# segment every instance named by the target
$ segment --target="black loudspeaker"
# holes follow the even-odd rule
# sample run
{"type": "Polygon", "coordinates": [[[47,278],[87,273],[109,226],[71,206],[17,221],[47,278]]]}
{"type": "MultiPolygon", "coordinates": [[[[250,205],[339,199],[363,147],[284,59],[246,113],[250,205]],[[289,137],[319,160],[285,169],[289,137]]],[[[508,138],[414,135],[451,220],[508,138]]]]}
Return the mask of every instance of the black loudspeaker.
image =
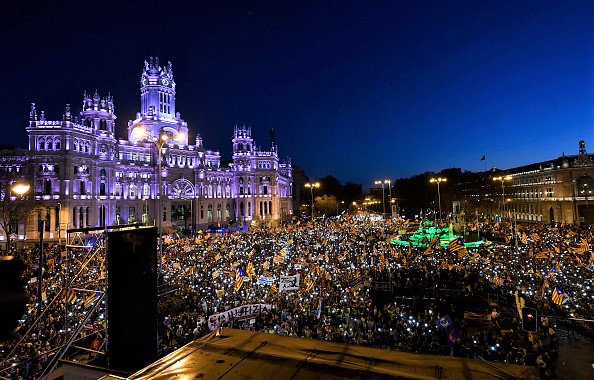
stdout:
{"type": "Polygon", "coordinates": [[[19,260],[11,256],[0,256],[0,341],[4,341],[9,340],[12,331],[17,327],[19,319],[23,316],[26,309],[26,296],[23,283],[20,277],[25,265],[19,260]]]}
{"type": "Polygon", "coordinates": [[[157,269],[157,227],[146,227],[127,230],[108,232],[107,237],[107,256],[108,284],[107,288],[108,348],[109,368],[127,372],[136,372],[157,359],[157,288],[158,284],[157,269]]]}

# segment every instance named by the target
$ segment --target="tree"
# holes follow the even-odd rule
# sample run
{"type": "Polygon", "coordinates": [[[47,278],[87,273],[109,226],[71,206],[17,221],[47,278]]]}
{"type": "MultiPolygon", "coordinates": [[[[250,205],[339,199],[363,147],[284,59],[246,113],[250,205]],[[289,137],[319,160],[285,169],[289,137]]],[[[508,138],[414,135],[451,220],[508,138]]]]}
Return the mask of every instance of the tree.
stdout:
{"type": "Polygon", "coordinates": [[[319,190],[321,194],[330,195],[334,196],[338,198],[342,192],[342,188],[341,184],[338,179],[330,175],[324,177],[317,180],[321,185],[320,190],[319,190]]]}
{"type": "Polygon", "coordinates": [[[14,233],[18,233],[18,225],[24,221],[27,215],[26,205],[25,203],[26,195],[13,194],[12,187],[15,181],[10,172],[3,170],[0,176],[0,227],[6,236],[6,247],[7,251],[11,249],[11,235],[14,233]]]}
{"type": "Polygon", "coordinates": [[[326,195],[315,197],[314,202],[315,208],[321,213],[327,215],[334,215],[336,212],[338,206],[338,202],[335,196],[331,195],[330,196],[326,195]]]}

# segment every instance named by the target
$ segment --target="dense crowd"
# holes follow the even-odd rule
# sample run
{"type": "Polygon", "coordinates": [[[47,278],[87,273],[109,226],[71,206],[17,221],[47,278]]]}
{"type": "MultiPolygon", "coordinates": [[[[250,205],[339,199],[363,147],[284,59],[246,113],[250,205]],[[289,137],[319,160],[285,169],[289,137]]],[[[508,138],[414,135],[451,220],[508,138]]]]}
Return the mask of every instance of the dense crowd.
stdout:
{"type": "MultiPolygon", "coordinates": [[[[364,215],[293,223],[274,228],[252,228],[247,232],[226,233],[219,235],[202,233],[186,238],[169,237],[163,242],[163,287],[176,290],[159,299],[159,344],[162,356],[222,325],[285,335],[414,352],[439,354],[536,366],[544,377],[554,376],[559,353],[559,345],[554,329],[541,329],[541,334],[528,334],[520,328],[517,310],[492,309],[472,310],[483,322],[478,325],[441,293],[441,289],[454,289],[466,296],[482,297],[492,292],[508,299],[521,298],[544,314],[592,319],[594,315],[592,284],[594,256],[589,250],[592,230],[573,226],[523,225],[514,230],[508,223],[484,223],[467,225],[496,242],[473,249],[453,251],[448,247],[426,241],[418,246],[393,244],[395,239],[406,240],[420,225],[403,220],[387,220],[364,215]],[[268,304],[271,308],[247,319],[209,320],[210,316],[244,305],[268,304]],[[411,303],[402,298],[383,297],[372,285],[378,282],[388,283],[410,297],[432,294],[428,302],[411,303]],[[297,290],[279,291],[279,277],[298,275],[300,283],[297,290]]],[[[10,364],[12,377],[29,376],[40,371],[74,331],[78,332],[78,345],[92,347],[91,356],[105,344],[104,323],[99,292],[73,299],[67,311],[61,302],[48,304],[62,290],[63,270],[75,271],[84,266],[84,252],[74,252],[74,262],[55,247],[48,250],[44,273],[48,306],[42,320],[35,324],[36,285],[34,281],[27,286],[31,302],[13,341],[4,345],[0,359],[3,368],[10,364]],[[82,313],[94,308],[91,319],[82,324],[82,313]],[[21,343],[16,351],[11,350],[20,338],[21,343]]],[[[96,281],[98,290],[104,275],[100,270],[90,269],[80,274],[88,281],[96,281]]],[[[23,256],[30,268],[25,277],[34,279],[36,265],[34,252],[24,251],[23,256]]],[[[90,258],[92,263],[100,264],[101,257],[90,258]]]]}

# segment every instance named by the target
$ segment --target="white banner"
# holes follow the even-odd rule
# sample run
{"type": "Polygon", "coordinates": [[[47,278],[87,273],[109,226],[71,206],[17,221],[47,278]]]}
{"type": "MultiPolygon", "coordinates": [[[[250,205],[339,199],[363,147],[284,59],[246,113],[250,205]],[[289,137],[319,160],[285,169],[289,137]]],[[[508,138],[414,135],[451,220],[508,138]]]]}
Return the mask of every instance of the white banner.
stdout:
{"type": "Polygon", "coordinates": [[[251,319],[264,312],[271,310],[271,304],[249,304],[228,310],[224,312],[212,315],[208,317],[208,326],[211,331],[213,331],[224,323],[233,320],[242,320],[251,319]]]}
{"type": "Polygon", "coordinates": [[[300,285],[300,275],[295,275],[293,276],[280,276],[280,280],[278,290],[280,292],[291,290],[298,290],[300,285]]]}

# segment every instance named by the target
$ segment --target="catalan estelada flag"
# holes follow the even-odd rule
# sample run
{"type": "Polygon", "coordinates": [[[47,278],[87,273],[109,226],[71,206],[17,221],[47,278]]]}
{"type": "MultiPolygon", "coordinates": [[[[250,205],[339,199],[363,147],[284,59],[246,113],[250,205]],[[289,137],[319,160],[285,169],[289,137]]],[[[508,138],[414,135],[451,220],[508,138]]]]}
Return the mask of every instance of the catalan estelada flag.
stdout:
{"type": "Polygon", "coordinates": [[[455,252],[457,251],[465,248],[462,238],[460,237],[449,242],[449,249],[451,252],[455,252]]]}
{"type": "Polygon", "coordinates": [[[72,289],[68,289],[67,293],[66,294],[66,302],[69,303],[73,303],[77,298],[76,292],[72,289]]]}
{"type": "Polygon", "coordinates": [[[562,304],[565,297],[565,295],[559,288],[555,288],[551,297],[552,302],[558,305],[560,305],[562,304]]]}

